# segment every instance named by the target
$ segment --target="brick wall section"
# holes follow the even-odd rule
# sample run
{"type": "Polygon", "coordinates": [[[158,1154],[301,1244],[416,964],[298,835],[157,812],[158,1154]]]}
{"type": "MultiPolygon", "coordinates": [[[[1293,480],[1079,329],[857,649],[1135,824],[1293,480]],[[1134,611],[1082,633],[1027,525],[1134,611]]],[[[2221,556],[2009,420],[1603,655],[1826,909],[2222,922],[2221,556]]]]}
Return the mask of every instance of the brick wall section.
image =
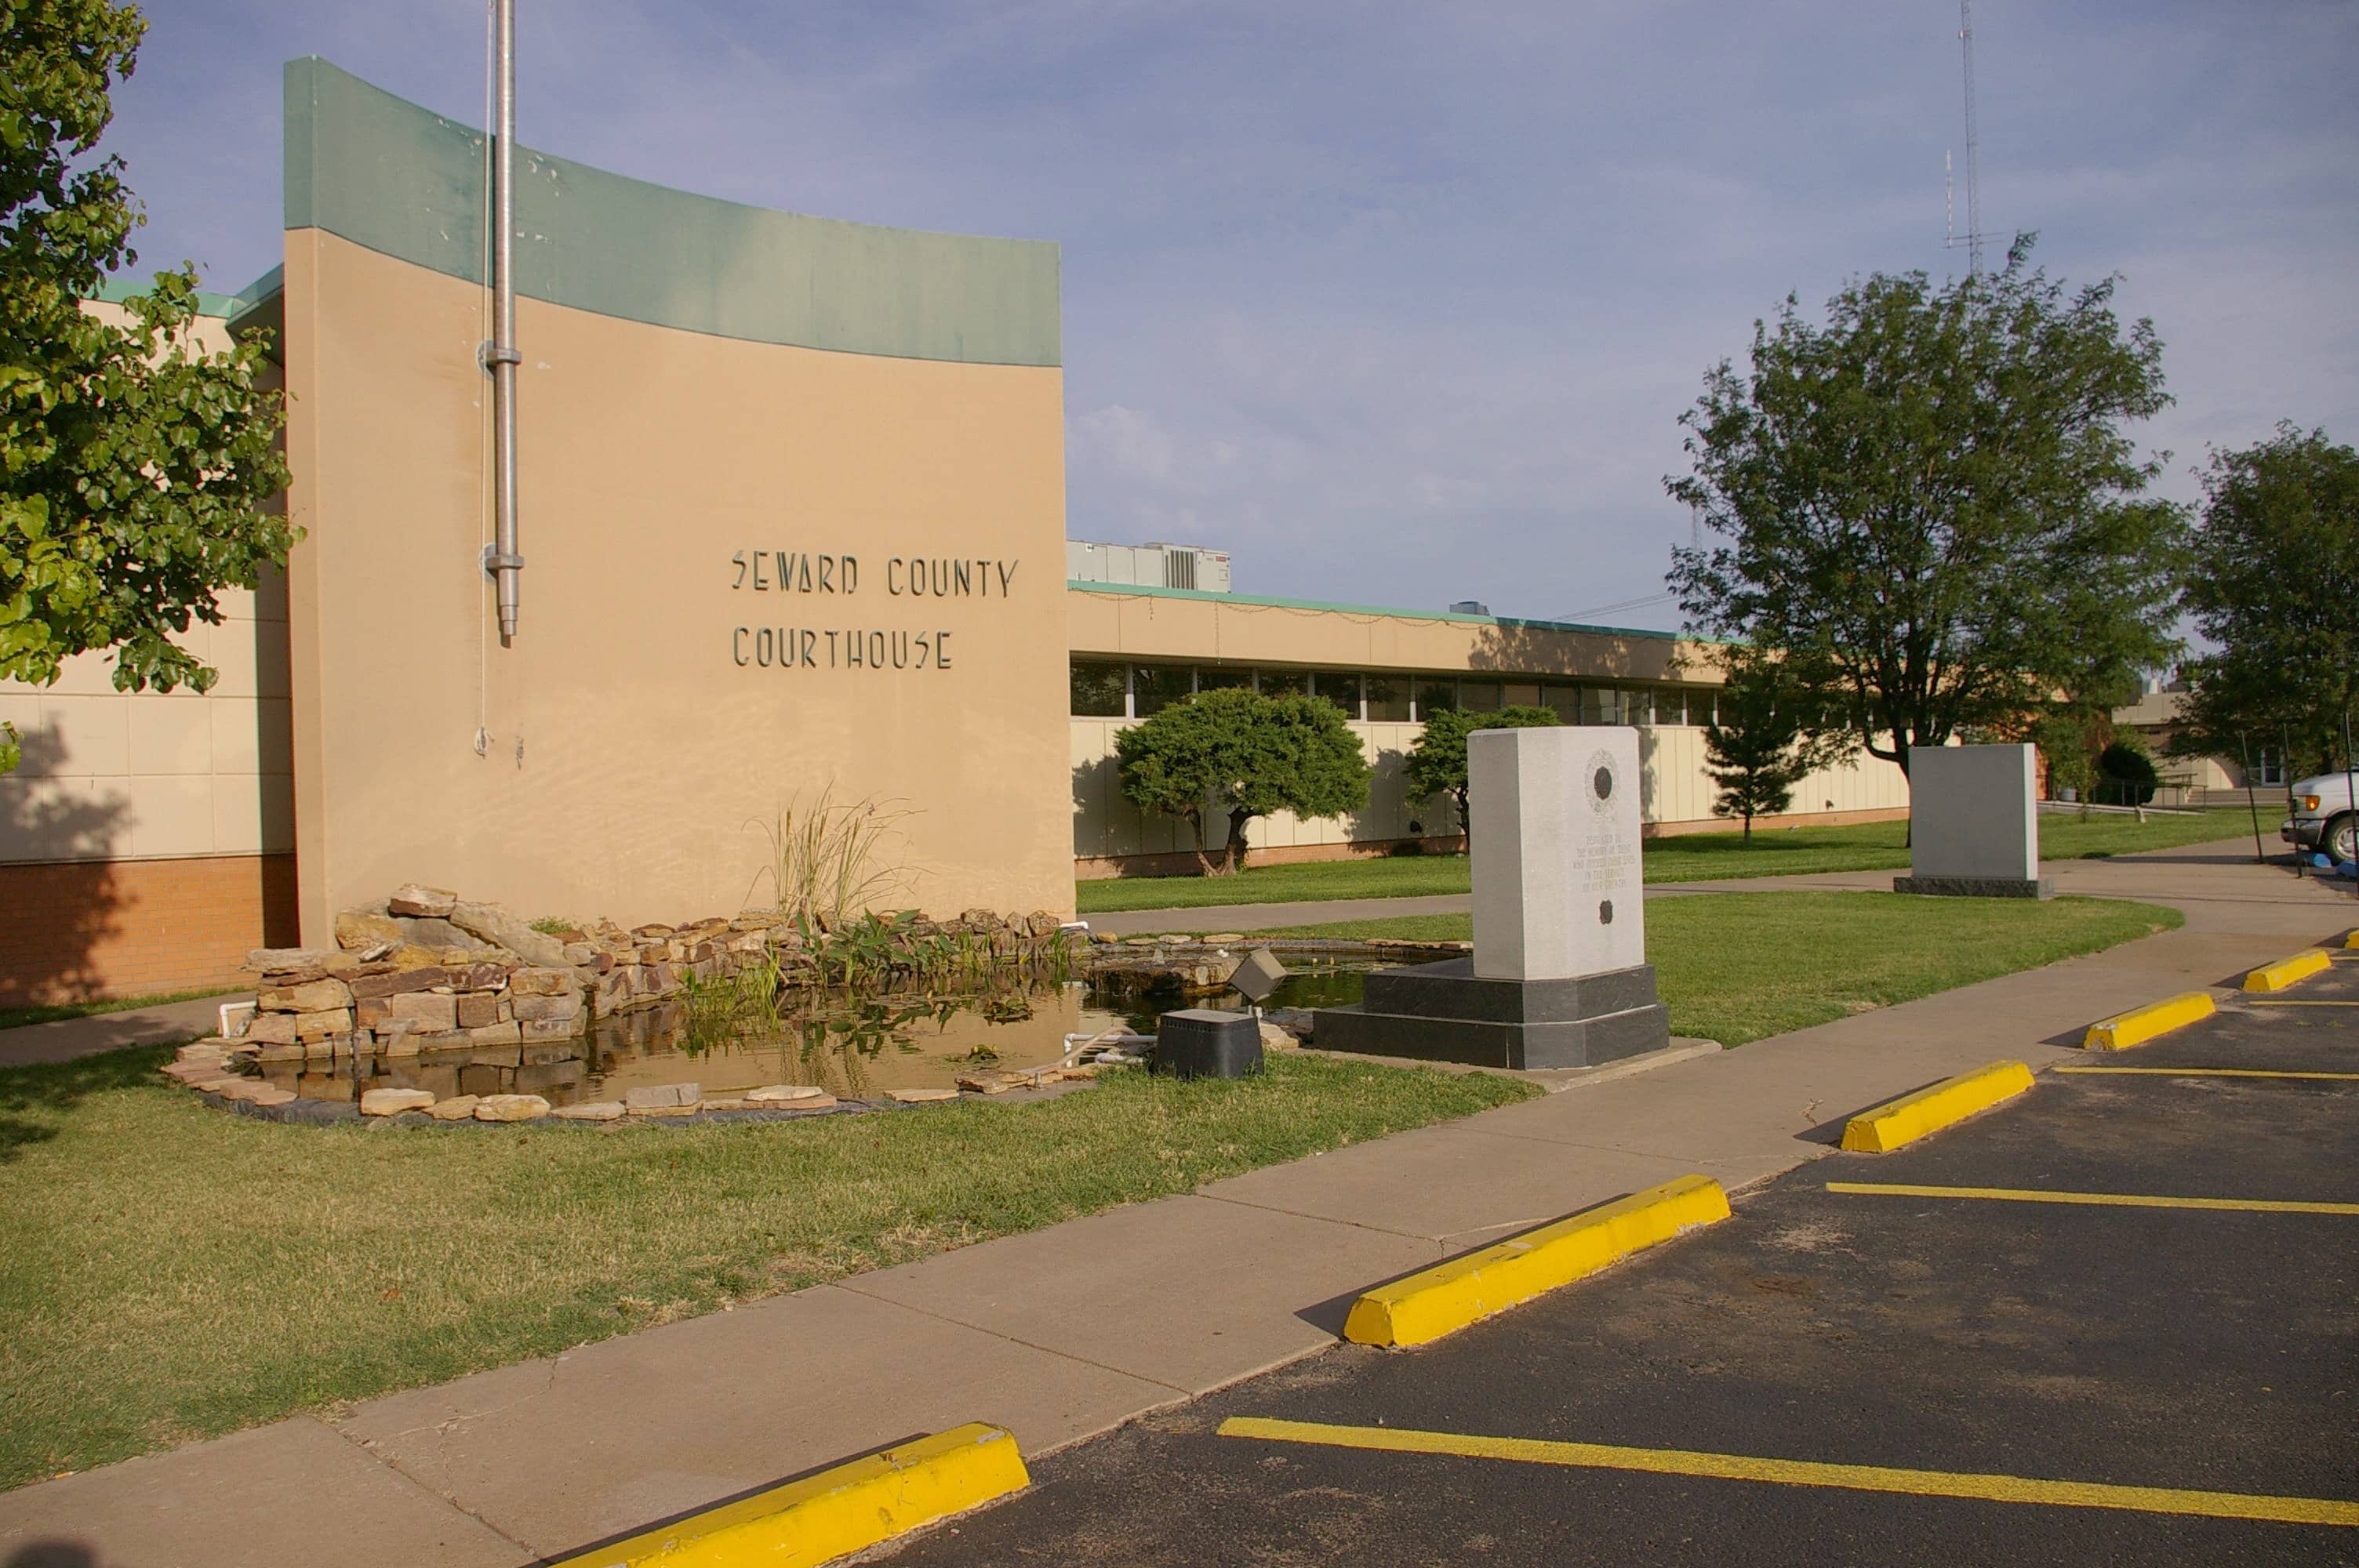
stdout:
{"type": "Polygon", "coordinates": [[[0,865],[0,1007],[132,997],[212,987],[231,990],[252,981],[238,971],[247,951],[260,946],[294,946],[298,940],[295,858],[291,854],[0,865]]]}

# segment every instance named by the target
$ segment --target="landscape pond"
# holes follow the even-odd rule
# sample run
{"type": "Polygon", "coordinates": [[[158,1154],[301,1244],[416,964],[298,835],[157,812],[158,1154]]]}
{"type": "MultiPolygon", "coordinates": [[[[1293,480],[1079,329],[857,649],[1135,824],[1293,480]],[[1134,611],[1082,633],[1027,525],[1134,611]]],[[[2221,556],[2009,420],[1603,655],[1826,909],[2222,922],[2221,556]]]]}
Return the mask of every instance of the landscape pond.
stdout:
{"type": "MultiPolygon", "coordinates": [[[[896,1089],[949,1088],[979,1067],[1028,1068],[1054,1064],[1066,1053],[1068,1037],[1124,1030],[1152,1033],[1158,1013],[1178,1007],[1244,1007],[1245,1000],[1234,991],[1184,995],[1136,987],[1045,981],[963,995],[886,994],[814,999],[781,1020],[774,1030],[693,1048],[685,1003],[672,1001],[595,1022],[582,1040],[361,1057],[320,1061],[265,1063],[258,1069],[265,1081],[309,1099],[349,1102],[368,1088],[417,1088],[438,1096],[538,1094],[553,1107],[623,1098],[629,1089],[694,1082],[708,1100],[773,1084],[812,1084],[843,1099],[871,1098],[896,1089]]],[[[1289,974],[1265,1005],[1272,1009],[1332,1006],[1359,1000],[1361,978],[1372,961],[1318,959],[1289,974]]]]}

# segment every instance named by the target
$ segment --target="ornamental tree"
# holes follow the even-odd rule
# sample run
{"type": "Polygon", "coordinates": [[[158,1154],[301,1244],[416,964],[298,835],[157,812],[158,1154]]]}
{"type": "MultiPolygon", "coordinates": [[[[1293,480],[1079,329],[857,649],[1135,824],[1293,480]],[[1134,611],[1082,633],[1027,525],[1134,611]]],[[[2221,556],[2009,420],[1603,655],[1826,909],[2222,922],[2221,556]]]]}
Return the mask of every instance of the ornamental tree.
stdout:
{"type": "Polygon", "coordinates": [[[1123,794],[1142,809],[1179,817],[1190,825],[1199,865],[1206,876],[1230,875],[1244,869],[1252,819],[1282,809],[1304,817],[1336,816],[1365,806],[1370,771],[1358,739],[1336,705],[1318,697],[1260,695],[1238,687],[1201,692],[1169,706],[1116,736],[1123,794]],[[1225,816],[1225,842],[1217,855],[1207,846],[1206,814],[1225,816]]]}
{"type": "Polygon", "coordinates": [[[156,276],[152,292],[124,301],[127,322],[105,322],[81,308],[108,274],[137,261],[127,238],[144,220],[114,157],[90,157],[111,117],[111,83],[131,74],[146,22],[136,8],[99,0],[0,0],[0,676],[47,685],[72,654],[112,647],[119,690],[210,688],[216,673],[169,639],[197,620],[218,624],[217,591],[256,586],[265,568],[283,565],[296,533],[267,505],[288,480],[275,441],[283,418],[281,396],[260,384],[261,344],[207,353],[192,343],[197,277],[192,265],[156,276]]]}
{"type": "Polygon", "coordinates": [[[2218,651],[2182,666],[2190,688],[2169,747],[2175,754],[2248,756],[2254,750],[2284,746],[2296,774],[2331,771],[2342,763],[2345,721],[2359,706],[2359,451],[2287,423],[2271,438],[2241,450],[2214,451],[2204,477],[2205,499],[2182,603],[2218,651]]]}
{"type": "Polygon", "coordinates": [[[1472,839],[1469,790],[1468,736],[1474,730],[1505,728],[1551,727],[1562,723],[1559,715],[1549,708],[1511,706],[1488,713],[1445,709],[1427,715],[1423,733],[1409,752],[1403,775],[1411,799],[1424,799],[1447,793],[1454,801],[1461,827],[1472,839]]]}
{"type": "Polygon", "coordinates": [[[1853,739],[1847,729],[1828,726],[1812,693],[1777,662],[1731,649],[1722,655],[1727,681],[1718,695],[1715,722],[1704,731],[1705,772],[1718,788],[1712,809],[1714,816],[1741,818],[1746,846],[1756,816],[1776,816],[1789,807],[1795,787],[1812,772],[1853,760],[1853,739]]]}
{"type": "Polygon", "coordinates": [[[2168,455],[2141,456],[2127,427],[2165,407],[2159,341],[2149,320],[2124,326],[2113,310],[2113,278],[2070,292],[2031,265],[2028,235],[2017,239],[2002,271],[1933,287],[1923,273],[1872,276],[1832,297],[1823,324],[1806,320],[1790,296],[1771,325],[1756,322],[1749,373],[1722,362],[1682,421],[1693,472],[1665,483],[1721,540],[1676,550],[1669,579],[1692,631],[1745,643],[1771,657],[1876,756],[1907,767],[1909,748],[1942,745],[1963,730],[2018,721],[2060,689],[2081,690],[2094,673],[2151,667],[2169,659],[2186,527],[2179,508],[2146,493],[2168,455]]]}

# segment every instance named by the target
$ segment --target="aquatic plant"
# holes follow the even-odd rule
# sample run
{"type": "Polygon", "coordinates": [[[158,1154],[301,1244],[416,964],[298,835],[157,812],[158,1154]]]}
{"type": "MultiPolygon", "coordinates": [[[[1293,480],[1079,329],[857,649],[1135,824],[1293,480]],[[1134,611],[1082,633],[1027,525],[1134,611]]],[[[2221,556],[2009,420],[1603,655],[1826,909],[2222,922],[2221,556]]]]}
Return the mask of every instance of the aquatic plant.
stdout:
{"type": "Polygon", "coordinates": [[[904,894],[909,880],[908,870],[888,854],[909,811],[872,795],[842,804],[833,799],[832,783],[807,805],[781,804],[767,823],[759,823],[770,847],[770,863],[756,875],[753,888],[768,877],[779,913],[799,927],[832,931],[855,915],[904,894]]]}

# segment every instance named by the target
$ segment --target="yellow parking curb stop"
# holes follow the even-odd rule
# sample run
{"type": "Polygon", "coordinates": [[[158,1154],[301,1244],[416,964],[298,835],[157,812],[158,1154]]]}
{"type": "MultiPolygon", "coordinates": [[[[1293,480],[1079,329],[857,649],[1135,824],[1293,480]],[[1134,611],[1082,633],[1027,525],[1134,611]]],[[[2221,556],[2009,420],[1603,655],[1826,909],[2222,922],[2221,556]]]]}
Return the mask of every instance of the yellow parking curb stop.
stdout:
{"type": "Polygon", "coordinates": [[[1848,1121],[1840,1145],[1844,1151],[1859,1152],[1886,1152],[2030,1089],[2034,1079],[2026,1063],[2003,1059],[1860,1114],[1848,1121]]]}
{"type": "Polygon", "coordinates": [[[2327,952],[2320,948],[2310,948],[2249,972],[2242,984],[2245,991],[2265,992],[2279,990],[2329,968],[2332,962],[2327,952]]]}
{"type": "Polygon", "coordinates": [[[977,1422],[898,1445],[625,1539],[562,1558],[552,1568],[806,1568],[827,1563],[1023,1488],[1029,1479],[1013,1436],[1003,1428],[977,1422]]]}
{"type": "Polygon", "coordinates": [[[2217,1007],[2208,992],[2193,991],[2181,994],[2107,1018],[2089,1027],[2082,1044],[2088,1050],[2118,1050],[2138,1045],[2169,1032],[2214,1014],[2217,1007]]]}
{"type": "Polygon", "coordinates": [[[1693,1173],[1576,1215],[1367,1292],[1353,1304],[1343,1336],[1353,1343],[1398,1347],[1426,1343],[1599,1271],[1635,1252],[1671,1238],[1685,1229],[1727,1218],[1732,1211],[1718,1182],[1693,1173]]]}

